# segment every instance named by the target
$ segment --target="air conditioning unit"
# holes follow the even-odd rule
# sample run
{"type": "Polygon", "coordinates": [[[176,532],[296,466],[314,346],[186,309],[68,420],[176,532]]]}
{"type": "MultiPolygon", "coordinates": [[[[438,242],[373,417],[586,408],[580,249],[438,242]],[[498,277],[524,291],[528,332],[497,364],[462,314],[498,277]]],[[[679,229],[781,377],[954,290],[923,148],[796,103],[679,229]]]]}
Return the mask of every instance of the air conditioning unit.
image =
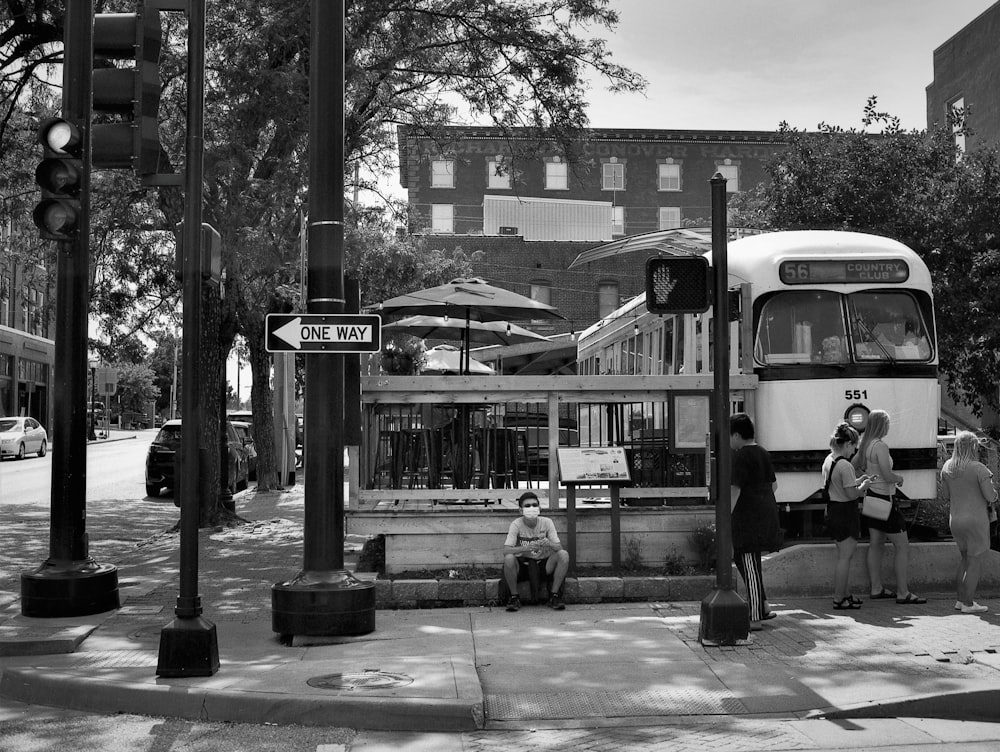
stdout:
{"type": "Polygon", "coordinates": [[[511,236],[518,235],[518,228],[509,226],[499,226],[499,234],[504,235],[511,236]]]}

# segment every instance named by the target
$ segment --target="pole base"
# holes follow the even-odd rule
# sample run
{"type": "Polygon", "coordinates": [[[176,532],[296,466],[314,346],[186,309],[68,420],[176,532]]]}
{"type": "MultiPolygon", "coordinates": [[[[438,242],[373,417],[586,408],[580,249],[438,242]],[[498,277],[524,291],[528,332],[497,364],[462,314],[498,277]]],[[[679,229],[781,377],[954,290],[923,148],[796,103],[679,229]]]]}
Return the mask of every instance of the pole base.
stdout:
{"type": "Polygon", "coordinates": [[[21,573],[21,614],[28,617],[45,618],[75,617],[95,614],[118,609],[120,605],[116,567],[112,565],[101,565],[89,559],[80,561],[60,562],[46,561],[37,570],[21,573]]]}
{"type": "Polygon", "coordinates": [[[186,618],[176,618],[161,630],[156,676],[169,678],[211,676],[219,670],[220,664],[216,626],[201,616],[186,618]]]}
{"type": "Polygon", "coordinates": [[[699,631],[699,641],[704,645],[735,645],[739,641],[746,640],[749,635],[749,609],[745,600],[732,589],[715,589],[701,603],[701,615],[699,631]]]}
{"type": "Polygon", "coordinates": [[[345,570],[328,572],[304,571],[288,582],[275,584],[272,588],[272,630],[284,638],[291,636],[330,636],[367,634],[375,630],[375,583],[358,580],[345,570]]]}

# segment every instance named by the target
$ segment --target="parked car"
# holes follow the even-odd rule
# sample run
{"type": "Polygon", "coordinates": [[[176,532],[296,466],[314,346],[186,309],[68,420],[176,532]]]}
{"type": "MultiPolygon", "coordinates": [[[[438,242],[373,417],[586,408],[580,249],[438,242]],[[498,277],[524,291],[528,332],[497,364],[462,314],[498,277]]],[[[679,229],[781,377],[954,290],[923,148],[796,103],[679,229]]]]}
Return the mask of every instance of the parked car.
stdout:
{"type": "Polygon", "coordinates": [[[231,420],[231,422],[242,444],[247,451],[248,473],[249,480],[256,480],[257,474],[257,455],[252,423],[248,422],[231,420]]]}
{"type": "MultiPolygon", "coordinates": [[[[145,480],[147,496],[158,497],[162,488],[169,487],[175,491],[174,502],[179,505],[175,484],[177,453],[181,444],[181,419],[165,421],[150,446],[146,460],[145,480]]],[[[247,488],[249,479],[248,470],[248,452],[239,437],[233,424],[226,420],[229,451],[229,467],[228,471],[229,489],[234,494],[247,488]]]]}
{"type": "Polygon", "coordinates": [[[47,450],[47,432],[33,417],[5,417],[0,419],[0,458],[7,456],[12,456],[18,459],[23,459],[27,453],[34,453],[39,457],[43,457],[47,450]]]}

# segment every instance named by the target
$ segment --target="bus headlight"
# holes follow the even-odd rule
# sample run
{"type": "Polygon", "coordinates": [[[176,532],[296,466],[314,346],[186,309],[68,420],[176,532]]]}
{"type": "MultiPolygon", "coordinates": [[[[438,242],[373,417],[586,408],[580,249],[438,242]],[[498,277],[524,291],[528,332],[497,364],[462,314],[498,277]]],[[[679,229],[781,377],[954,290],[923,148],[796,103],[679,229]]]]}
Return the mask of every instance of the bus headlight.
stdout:
{"type": "Polygon", "coordinates": [[[870,411],[866,406],[859,404],[854,404],[847,409],[844,416],[845,421],[860,433],[863,433],[867,427],[870,411]]]}

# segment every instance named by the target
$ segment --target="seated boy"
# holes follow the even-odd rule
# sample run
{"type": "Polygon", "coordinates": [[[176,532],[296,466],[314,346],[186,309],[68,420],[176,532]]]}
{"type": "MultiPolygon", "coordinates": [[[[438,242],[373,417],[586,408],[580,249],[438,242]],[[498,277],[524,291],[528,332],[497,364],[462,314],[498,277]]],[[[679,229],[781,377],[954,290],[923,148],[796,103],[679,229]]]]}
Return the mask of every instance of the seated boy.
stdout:
{"type": "Polygon", "coordinates": [[[520,607],[517,585],[521,568],[530,566],[529,562],[533,560],[540,566],[544,560],[546,574],[550,576],[552,584],[548,606],[556,610],[563,610],[562,587],[569,565],[569,553],[563,549],[553,522],[550,518],[540,516],[540,503],[535,493],[528,491],[517,499],[522,515],[511,522],[504,545],[504,577],[511,593],[506,611],[518,611],[520,607]]]}

